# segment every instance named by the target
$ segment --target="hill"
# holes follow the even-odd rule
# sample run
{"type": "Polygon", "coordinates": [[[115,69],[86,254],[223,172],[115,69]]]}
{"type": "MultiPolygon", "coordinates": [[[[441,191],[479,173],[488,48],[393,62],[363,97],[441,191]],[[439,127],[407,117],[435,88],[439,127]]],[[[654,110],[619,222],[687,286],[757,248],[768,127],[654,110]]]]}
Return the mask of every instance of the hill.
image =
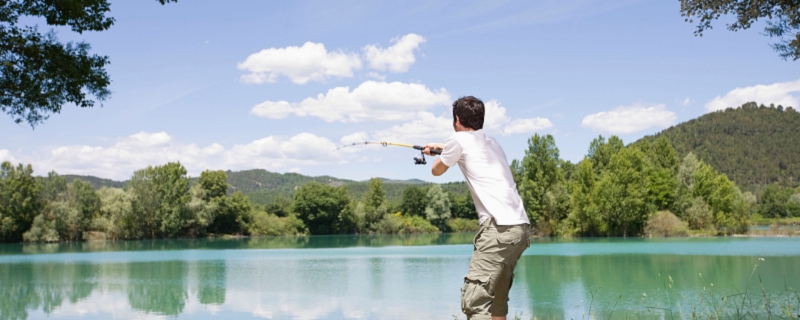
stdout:
{"type": "MultiPolygon", "coordinates": [[[[369,181],[356,181],[325,176],[312,177],[294,173],[287,173],[283,174],[271,172],[261,169],[233,172],[228,171],[228,182],[231,186],[231,191],[241,190],[246,195],[255,203],[264,204],[271,202],[275,197],[282,196],[289,198],[293,197],[296,188],[312,181],[335,186],[346,186],[351,197],[359,199],[369,190],[369,181]]],[[[381,178],[386,193],[387,201],[392,202],[400,202],[403,190],[410,185],[422,186],[430,183],[418,179],[404,180],[393,180],[381,178]]],[[[466,184],[462,182],[442,184],[442,188],[451,193],[464,194],[468,192],[466,184]]]]}
{"type": "Polygon", "coordinates": [[[643,137],[652,142],[659,137],[664,136],[669,140],[681,157],[692,152],[741,186],[764,185],[776,182],[788,186],[796,186],[800,181],[800,113],[790,107],[759,106],[752,101],[737,108],[732,108],[707,114],[695,119],[674,126],[652,136],[643,137]]]}
{"type": "MultiPolygon", "coordinates": [[[[251,199],[254,203],[263,204],[269,203],[278,196],[292,198],[297,187],[313,181],[334,186],[346,186],[351,197],[361,199],[369,188],[369,181],[357,181],[337,178],[329,176],[319,176],[313,177],[295,173],[276,173],[261,169],[253,169],[241,171],[227,171],[227,181],[230,186],[229,192],[240,191],[251,199]]],[[[410,185],[423,186],[431,183],[419,179],[401,180],[395,180],[380,178],[383,182],[386,191],[387,201],[397,203],[401,201],[403,190],[410,185]]],[[[129,181],[116,181],[92,176],[72,175],[62,175],[69,182],[79,179],[88,182],[93,185],[95,189],[105,187],[124,188],[129,181]]],[[[465,194],[469,192],[464,182],[442,184],[443,189],[449,192],[459,194],[465,194]]],[[[192,179],[192,183],[196,182],[196,177],[192,179]]]]}
{"type": "Polygon", "coordinates": [[[78,179],[90,183],[95,189],[99,189],[103,187],[123,188],[127,185],[128,181],[118,181],[91,176],[77,175],[73,175],[67,174],[62,176],[66,181],[68,183],[78,179]]]}

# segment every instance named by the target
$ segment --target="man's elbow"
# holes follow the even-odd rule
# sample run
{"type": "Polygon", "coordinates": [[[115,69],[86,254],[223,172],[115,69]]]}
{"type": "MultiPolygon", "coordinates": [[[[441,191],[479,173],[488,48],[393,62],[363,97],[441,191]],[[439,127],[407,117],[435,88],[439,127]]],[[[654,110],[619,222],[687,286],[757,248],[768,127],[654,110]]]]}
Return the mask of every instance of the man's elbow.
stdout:
{"type": "Polygon", "coordinates": [[[445,171],[438,170],[435,168],[432,169],[432,174],[433,176],[437,176],[437,177],[442,175],[444,172],[445,171]]]}

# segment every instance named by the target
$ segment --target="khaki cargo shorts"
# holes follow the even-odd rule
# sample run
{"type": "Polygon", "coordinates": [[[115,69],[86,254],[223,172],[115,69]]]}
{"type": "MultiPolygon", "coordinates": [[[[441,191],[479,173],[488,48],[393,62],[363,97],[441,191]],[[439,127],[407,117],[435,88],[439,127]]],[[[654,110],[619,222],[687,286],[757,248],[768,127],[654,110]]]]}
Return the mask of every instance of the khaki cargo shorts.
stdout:
{"type": "Polygon", "coordinates": [[[474,239],[474,251],[461,293],[461,308],[469,320],[491,319],[491,316],[505,316],[508,312],[508,294],[513,282],[514,276],[513,272],[517,262],[524,251],[530,244],[530,225],[526,224],[506,226],[498,226],[493,219],[487,219],[481,226],[474,239]]]}

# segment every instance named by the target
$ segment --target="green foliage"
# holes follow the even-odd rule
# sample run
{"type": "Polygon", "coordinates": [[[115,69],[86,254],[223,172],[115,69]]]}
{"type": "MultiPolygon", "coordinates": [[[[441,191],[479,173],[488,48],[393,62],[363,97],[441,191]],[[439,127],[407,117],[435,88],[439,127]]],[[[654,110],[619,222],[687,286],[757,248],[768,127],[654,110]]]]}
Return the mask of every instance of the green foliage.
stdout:
{"type": "Polygon", "coordinates": [[[450,232],[472,232],[477,231],[480,227],[479,221],[476,219],[455,218],[447,221],[447,230],[450,232]]]}
{"type": "Polygon", "coordinates": [[[659,211],[648,219],[645,229],[645,234],[652,237],[686,236],[688,233],[688,229],[686,223],[681,220],[669,211],[659,211]]]}
{"type": "Polygon", "coordinates": [[[460,194],[448,193],[448,195],[450,202],[450,208],[452,217],[455,218],[474,219],[478,217],[476,210],[474,202],[472,196],[469,194],[464,195],[460,194]]]}
{"type": "Polygon", "coordinates": [[[783,218],[791,215],[787,209],[787,205],[793,193],[793,190],[788,188],[783,187],[777,184],[769,184],[763,192],[761,199],[761,204],[759,212],[762,216],[769,218],[783,218]]]}
{"type": "Polygon", "coordinates": [[[262,211],[258,211],[253,214],[253,220],[248,226],[248,230],[251,235],[258,236],[270,236],[293,235],[302,235],[307,233],[304,223],[294,215],[290,215],[286,217],[281,217],[262,211]]]}
{"type": "Polygon", "coordinates": [[[569,216],[570,223],[577,228],[568,232],[569,234],[573,234],[593,236],[600,234],[600,226],[602,222],[592,201],[595,190],[596,180],[595,174],[593,168],[593,162],[586,158],[578,164],[574,177],[573,186],[573,191],[571,195],[571,208],[569,216]]]}
{"type": "Polygon", "coordinates": [[[397,214],[387,215],[376,224],[375,231],[379,233],[390,234],[404,234],[427,233],[437,233],[440,229],[435,226],[429,221],[424,218],[417,216],[405,216],[400,213],[397,214]]]}
{"type": "Polygon", "coordinates": [[[282,195],[278,195],[269,203],[265,207],[265,211],[271,214],[273,214],[279,217],[285,217],[289,216],[292,212],[292,200],[289,199],[282,195]]]}
{"type": "Polygon", "coordinates": [[[451,218],[450,201],[447,195],[439,185],[433,185],[428,188],[427,199],[428,197],[428,204],[425,210],[426,218],[433,223],[433,225],[443,231],[446,227],[446,221],[451,218]]]}
{"type": "Polygon", "coordinates": [[[712,226],[712,221],[713,215],[711,207],[704,201],[702,197],[697,197],[692,204],[686,211],[685,217],[688,222],[689,226],[694,229],[702,230],[712,226]]]}
{"type": "Polygon", "coordinates": [[[112,239],[134,239],[143,238],[145,235],[142,229],[142,220],[136,216],[133,207],[133,197],[132,193],[118,188],[104,188],[96,191],[101,201],[101,215],[103,230],[112,239]]]}
{"type": "Polygon", "coordinates": [[[346,209],[349,204],[349,199],[346,187],[336,187],[325,185],[315,182],[311,182],[300,187],[295,194],[294,201],[294,209],[298,216],[305,224],[308,228],[311,234],[334,234],[338,232],[338,219],[342,211],[346,209]]]}
{"type": "Polygon", "coordinates": [[[205,201],[212,199],[224,197],[227,193],[228,188],[227,179],[227,174],[221,170],[214,171],[208,170],[203,171],[198,179],[198,182],[205,191],[205,201]]]}
{"type": "Polygon", "coordinates": [[[136,171],[130,182],[129,187],[133,196],[133,208],[136,216],[142,221],[138,223],[143,229],[144,236],[149,238],[164,237],[174,237],[180,235],[183,228],[183,221],[186,214],[185,205],[191,198],[189,194],[189,179],[186,175],[186,169],[179,163],[169,163],[162,166],[149,167],[136,171]]]}
{"type": "Polygon", "coordinates": [[[608,235],[619,236],[637,235],[641,233],[648,218],[655,210],[655,206],[646,201],[649,190],[647,175],[647,163],[644,155],[638,148],[624,148],[610,158],[607,170],[603,172],[595,189],[593,200],[593,204],[603,222],[600,226],[600,231],[608,235]]]}
{"type": "Polygon", "coordinates": [[[377,178],[373,178],[369,180],[369,191],[365,194],[364,199],[365,204],[369,207],[373,208],[377,208],[383,205],[386,200],[386,193],[383,187],[383,184],[381,180],[377,178]]]}
{"type": "Polygon", "coordinates": [[[539,232],[546,235],[554,233],[558,222],[565,218],[569,210],[569,194],[566,188],[563,173],[559,165],[562,161],[559,157],[559,152],[552,135],[541,136],[534,134],[528,141],[528,146],[521,164],[512,162],[513,173],[519,181],[517,186],[529,218],[536,226],[539,232]]]}
{"type": "Polygon", "coordinates": [[[40,201],[43,203],[56,200],[59,194],[66,192],[67,188],[67,180],[63,177],[59,175],[54,171],[49,172],[47,177],[38,179],[40,186],[40,201]]]}
{"type": "MultiPolygon", "coordinates": [[[[50,26],[68,26],[73,32],[96,31],[108,30],[114,22],[114,18],[106,17],[111,5],[106,0],[65,1],[29,0],[0,1],[0,97],[0,110],[10,115],[16,124],[25,121],[33,127],[48,118],[50,113],[59,113],[64,103],[72,103],[82,108],[93,107],[95,103],[90,96],[99,101],[105,100],[111,94],[107,87],[111,81],[104,67],[110,62],[107,56],[89,55],[90,45],[84,42],[63,44],[59,42],[54,31],[43,34],[39,32],[38,26],[23,26],[19,23],[43,20],[50,26]]],[[[157,0],[163,4],[175,0],[157,0]]]]}
{"type": "Polygon", "coordinates": [[[594,139],[590,144],[587,156],[592,163],[596,175],[600,175],[600,172],[604,171],[610,162],[613,155],[614,155],[624,148],[624,144],[622,140],[616,136],[611,136],[607,141],[601,134],[599,137],[594,139]]]}
{"type": "Polygon", "coordinates": [[[699,19],[695,35],[702,36],[704,31],[712,28],[711,22],[725,15],[733,14],[735,22],[726,24],[727,29],[733,32],[748,29],[759,20],[766,20],[767,24],[764,34],[772,38],[778,38],[778,42],[770,45],[784,61],[790,58],[796,60],[800,59],[800,6],[796,0],[745,1],[727,0],[681,0],[681,16],[685,17],[687,22],[693,23],[695,19],[699,19]]]}
{"type": "Polygon", "coordinates": [[[668,139],[681,158],[692,152],[700,159],[726,175],[741,186],[776,184],[795,187],[800,181],[800,149],[796,147],[796,141],[800,140],[800,113],[790,108],[783,110],[773,106],[759,106],[752,101],[738,108],[734,106],[726,110],[710,113],[667,129],[653,136],[642,138],[653,142],[662,137],[668,139]]]}
{"type": "Polygon", "coordinates": [[[405,215],[418,216],[424,216],[427,205],[427,193],[426,189],[413,185],[409,185],[402,191],[402,200],[400,209],[405,215]]]}
{"type": "Polygon", "coordinates": [[[235,191],[230,197],[221,197],[212,202],[216,203],[218,207],[217,215],[213,218],[213,223],[209,227],[209,231],[214,233],[229,234],[241,234],[246,233],[248,225],[252,218],[251,214],[254,209],[248,198],[239,191],[235,191]]]}
{"type": "Polygon", "coordinates": [[[23,233],[27,231],[31,226],[34,219],[41,207],[40,196],[40,187],[33,176],[33,170],[31,165],[24,166],[20,163],[16,168],[9,162],[3,162],[0,166],[0,241],[5,242],[16,242],[22,240],[23,233]]]}

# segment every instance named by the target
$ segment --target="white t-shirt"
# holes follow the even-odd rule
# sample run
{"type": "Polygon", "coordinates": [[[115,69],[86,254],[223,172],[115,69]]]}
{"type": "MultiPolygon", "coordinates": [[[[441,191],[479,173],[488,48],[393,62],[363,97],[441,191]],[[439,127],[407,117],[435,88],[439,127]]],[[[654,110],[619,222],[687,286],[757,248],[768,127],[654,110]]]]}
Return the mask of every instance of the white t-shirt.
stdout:
{"type": "Polygon", "coordinates": [[[458,164],[466,179],[481,223],[492,216],[498,225],[513,225],[530,223],[518,193],[504,152],[496,140],[486,135],[482,130],[457,132],[450,136],[447,141],[440,157],[441,161],[448,167],[458,164]]]}

